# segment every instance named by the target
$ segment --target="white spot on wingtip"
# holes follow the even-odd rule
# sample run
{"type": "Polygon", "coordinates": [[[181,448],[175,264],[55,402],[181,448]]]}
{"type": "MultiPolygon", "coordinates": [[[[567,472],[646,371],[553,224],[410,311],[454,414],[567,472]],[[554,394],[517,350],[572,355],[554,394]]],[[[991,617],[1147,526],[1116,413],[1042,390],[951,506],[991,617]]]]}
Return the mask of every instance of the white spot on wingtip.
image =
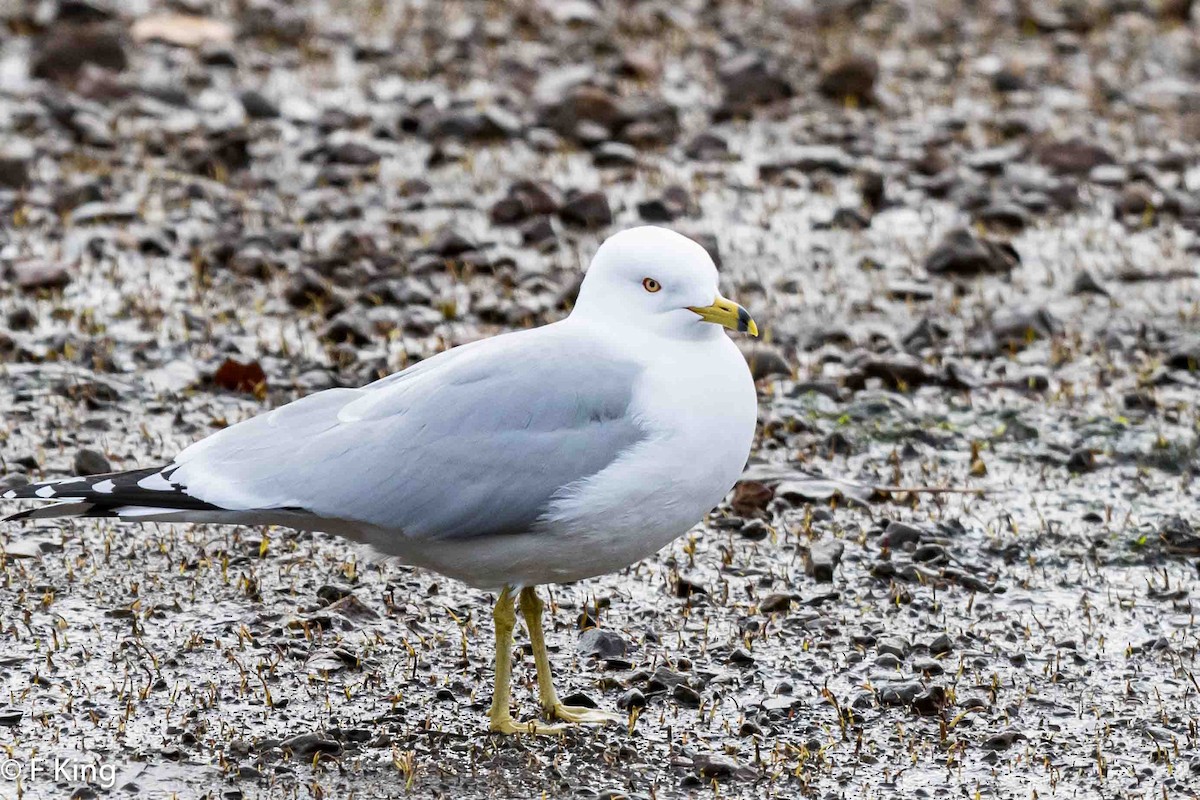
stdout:
{"type": "Polygon", "coordinates": [[[113,493],[115,486],[113,480],[110,479],[102,481],[95,484],[91,487],[93,491],[100,493],[109,494],[113,493]]]}
{"type": "Polygon", "coordinates": [[[4,499],[11,499],[16,498],[17,494],[15,490],[8,490],[4,495],[4,499]]]}
{"type": "Polygon", "coordinates": [[[54,486],[44,486],[38,489],[37,489],[35,493],[37,497],[44,498],[50,498],[55,496],[56,492],[54,486]]]}
{"type": "Polygon", "coordinates": [[[141,488],[152,491],[173,491],[175,487],[163,477],[162,473],[158,472],[148,476],[139,481],[137,485],[141,488]]]}
{"type": "Polygon", "coordinates": [[[123,506],[115,509],[115,513],[121,518],[134,518],[150,516],[169,515],[181,515],[185,513],[178,509],[142,506],[123,506]]]}

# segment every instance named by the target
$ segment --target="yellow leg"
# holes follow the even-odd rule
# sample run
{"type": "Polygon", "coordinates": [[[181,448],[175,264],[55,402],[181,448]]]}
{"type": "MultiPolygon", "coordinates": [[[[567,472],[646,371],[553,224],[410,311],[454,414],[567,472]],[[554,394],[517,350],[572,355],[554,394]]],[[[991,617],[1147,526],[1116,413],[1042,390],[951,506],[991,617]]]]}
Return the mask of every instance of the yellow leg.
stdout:
{"type": "Polygon", "coordinates": [[[561,727],[533,721],[521,724],[513,720],[510,709],[513,634],[516,618],[512,593],[506,586],[498,597],[493,613],[495,628],[495,683],[492,703],[489,715],[489,726],[491,731],[506,734],[557,734],[563,732],[561,727]]]}
{"type": "Polygon", "coordinates": [[[614,714],[584,707],[566,706],[559,700],[553,685],[550,663],[546,649],[541,621],[544,605],[533,587],[525,587],[520,594],[520,606],[529,634],[536,666],[539,700],[544,713],[553,718],[572,723],[624,723],[624,718],[614,714]]]}

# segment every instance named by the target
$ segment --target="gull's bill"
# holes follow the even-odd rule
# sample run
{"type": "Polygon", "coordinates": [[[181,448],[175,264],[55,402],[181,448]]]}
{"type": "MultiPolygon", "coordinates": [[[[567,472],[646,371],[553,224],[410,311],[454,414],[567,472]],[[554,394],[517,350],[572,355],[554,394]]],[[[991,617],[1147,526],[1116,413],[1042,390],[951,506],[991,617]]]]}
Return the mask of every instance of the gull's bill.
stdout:
{"type": "Polygon", "coordinates": [[[746,309],[725,297],[718,295],[716,299],[711,305],[701,307],[697,306],[688,308],[699,316],[703,321],[721,325],[726,328],[740,332],[746,332],[753,336],[758,337],[758,327],[746,309]]]}

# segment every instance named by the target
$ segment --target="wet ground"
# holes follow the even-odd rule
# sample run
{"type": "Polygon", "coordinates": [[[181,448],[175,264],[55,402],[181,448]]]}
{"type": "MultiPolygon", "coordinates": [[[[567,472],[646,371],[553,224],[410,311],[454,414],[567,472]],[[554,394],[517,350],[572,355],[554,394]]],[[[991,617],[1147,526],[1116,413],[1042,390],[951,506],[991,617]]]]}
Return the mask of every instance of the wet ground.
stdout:
{"type": "MultiPolygon", "coordinates": [[[[2,529],[0,742],[21,773],[15,782],[0,764],[0,796],[297,797],[1193,797],[1200,796],[1197,467],[1200,346],[1200,27],[1189,2],[937,3],[388,3],[384,2],[1,2],[0,81],[0,481],[7,483],[160,463],[204,433],[322,387],[361,384],[449,346],[566,314],[582,268],[607,232],[648,221],[696,236],[719,258],[725,292],[753,310],[765,337],[747,350],[761,386],[761,432],[742,485],[691,535],[622,574],[553,589],[551,646],[561,694],[630,714],[629,726],[536,740],[488,736],[492,596],[391,563],[327,536],[203,526],[116,526],[101,520],[2,529]],[[46,777],[55,757],[77,770],[46,777]]],[[[522,715],[534,714],[532,658],[523,649],[515,685],[522,715]]]]}

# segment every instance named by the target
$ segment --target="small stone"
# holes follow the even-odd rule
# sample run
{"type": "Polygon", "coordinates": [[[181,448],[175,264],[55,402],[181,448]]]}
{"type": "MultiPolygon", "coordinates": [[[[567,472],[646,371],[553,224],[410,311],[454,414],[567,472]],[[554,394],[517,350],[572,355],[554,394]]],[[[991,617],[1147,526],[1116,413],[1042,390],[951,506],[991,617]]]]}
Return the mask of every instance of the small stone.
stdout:
{"type": "Polygon", "coordinates": [[[12,330],[20,331],[31,330],[37,325],[37,318],[33,310],[29,306],[21,305],[14,308],[9,314],[7,318],[8,327],[12,330]]]}
{"type": "Polygon", "coordinates": [[[684,148],[684,152],[687,157],[696,160],[720,160],[729,156],[730,150],[728,142],[720,135],[710,132],[702,132],[692,139],[684,148]]]}
{"type": "Polygon", "coordinates": [[[588,695],[582,692],[574,692],[562,698],[562,702],[566,705],[571,706],[577,706],[595,709],[599,707],[595,699],[588,695]]]}
{"type": "Polygon", "coordinates": [[[881,668],[890,670],[898,668],[901,662],[901,660],[891,653],[880,653],[875,660],[875,665],[881,668]]]}
{"type": "Polygon", "coordinates": [[[1020,739],[1026,739],[1027,737],[1018,731],[1010,728],[999,733],[994,734],[990,736],[982,742],[982,748],[995,751],[1007,749],[1020,739]]]}
{"type": "Polygon", "coordinates": [[[1068,471],[1075,474],[1081,474],[1094,471],[1096,467],[1096,460],[1094,452],[1087,448],[1079,448],[1072,451],[1069,455],[1066,464],[1068,471]]]}
{"type": "Polygon", "coordinates": [[[951,652],[954,648],[953,643],[949,636],[945,634],[941,634],[932,641],[929,645],[929,649],[931,653],[938,655],[951,652]]]}
{"type": "Polygon", "coordinates": [[[1130,217],[1143,218],[1148,213],[1153,211],[1156,204],[1152,190],[1144,184],[1136,183],[1123,187],[1114,204],[1113,213],[1118,220],[1130,217]]]}
{"type": "Polygon", "coordinates": [[[337,601],[353,593],[352,589],[347,586],[335,584],[325,584],[318,589],[316,594],[326,605],[337,601]]]}
{"type": "Polygon", "coordinates": [[[66,265],[60,262],[37,259],[27,259],[15,263],[12,267],[12,273],[16,286],[23,290],[32,291],[44,289],[61,289],[71,282],[71,274],[66,265]]]}
{"type": "Polygon", "coordinates": [[[789,171],[795,171],[805,174],[824,171],[836,175],[851,174],[856,166],[856,160],[843,149],[830,145],[804,145],[791,147],[759,164],[759,176],[765,180],[769,180],[789,171]]]}
{"type": "Polygon", "coordinates": [[[927,271],[933,274],[964,275],[1007,273],[1020,264],[1020,257],[1014,247],[1006,242],[996,242],[977,238],[967,228],[958,228],[949,232],[927,258],[925,264],[927,271]]]}
{"type": "Polygon", "coordinates": [[[1062,322],[1047,309],[1042,307],[1020,309],[996,315],[991,332],[996,348],[1019,350],[1031,342],[1040,339],[1049,339],[1062,334],[1064,330],[1062,322]]]}
{"type": "Polygon", "coordinates": [[[686,576],[681,575],[677,577],[675,584],[675,593],[677,597],[684,598],[699,594],[708,594],[707,590],[704,585],[686,576]]]}
{"type": "Polygon", "coordinates": [[[116,72],[124,70],[127,65],[124,37],[114,27],[102,23],[57,25],[35,46],[30,68],[31,74],[35,77],[58,81],[70,80],[78,75],[86,65],[94,65],[116,72]]]}
{"type": "Polygon", "coordinates": [[[812,546],[810,551],[809,564],[809,572],[818,582],[832,582],[835,569],[840,563],[844,550],[844,543],[838,539],[825,539],[812,546]]]}
{"type": "Polygon", "coordinates": [[[792,96],[794,92],[791,84],[772,63],[759,53],[751,51],[730,58],[719,67],[718,76],[724,91],[724,97],[719,116],[726,117],[748,114],[756,106],[776,102],[792,96]]]}
{"type": "Polygon", "coordinates": [[[744,720],[739,728],[739,736],[743,737],[756,736],[762,735],[762,728],[755,723],[749,720],[744,720]]]}
{"type": "Polygon", "coordinates": [[[701,695],[696,690],[684,683],[679,683],[674,688],[672,692],[673,699],[680,705],[688,707],[699,707],[702,701],[701,695]]]}
{"type": "Polygon", "coordinates": [[[936,660],[931,658],[918,658],[913,661],[912,668],[914,672],[919,672],[926,675],[940,675],[944,673],[944,669],[941,663],[936,660]]]}
{"type": "Polygon", "coordinates": [[[1110,152],[1103,147],[1079,138],[1075,138],[1064,141],[1046,143],[1036,150],[1035,154],[1039,163],[1057,173],[1072,175],[1086,175],[1098,165],[1114,163],[1115,160],[1110,152]]]}
{"type": "Polygon", "coordinates": [[[787,613],[790,609],[792,603],[796,598],[794,595],[786,593],[773,593],[763,598],[759,604],[759,611],[764,614],[783,613],[787,613]]]}
{"type": "Polygon", "coordinates": [[[643,708],[647,706],[648,702],[644,694],[639,690],[635,688],[630,688],[618,698],[616,706],[620,709],[625,710],[630,710],[636,708],[643,708]]]}
{"type": "Polygon", "coordinates": [[[734,650],[727,659],[728,663],[734,664],[740,666],[749,666],[755,663],[754,657],[744,649],[739,647],[734,650]]]}
{"type": "Polygon", "coordinates": [[[331,145],[325,148],[325,155],[331,163],[357,167],[368,167],[377,164],[381,159],[380,154],[367,145],[357,142],[347,141],[335,145],[331,145]]]}
{"type": "Polygon", "coordinates": [[[108,459],[99,451],[88,448],[81,448],[76,453],[73,464],[74,473],[81,476],[106,474],[113,471],[108,459]]]}
{"type": "Polygon", "coordinates": [[[0,151],[0,187],[11,189],[21,189],[26,187],[30,181],[31,166],[35,155],[29,146],[13,146],[0,151]]]}
{"type": "Polygon", "coordinates": [[[619,99],[606,89],[585,83],[561,90],[545,80],[539,87],[540,103],[537,114],[538,124],[551,129],[567,137],[577,138],[589,138],[585,132],[589,125],[598,129],[602,139],[608,139],[618,131],[622,120],[622,112],[619,99]]]}
{"type": "Polygon", "coordinates": [[[452,229],[442,229],[427,248],[428,251],[447,258],[452,258],[476,249],[476,245],[467,237],[452,229]]]}
{"type": "Polygon", "coordinates": [[[726,756],[715,754],[697,755],[693,761],[694,768],[700,776],[708,780],[736,777],[743,769],[736,761],[726,756]]]}
{"type": "Polygon", "coordinates": [[[517,223],[528,217],[529,213],[525,206],[520,199],[512,196],[505,196],[493,204],[489,213],[490,218],[494,225],[508,225],[517,223]]]}
{"type": "Polygon", "coordinates": [[[912,551],[911,558],[913,562],[931,562],[944,563],[949,560],[945,550],[940,544],[932,543],[921,544],[912,551]]]}
{"type": "Polygon", "coordinates": [[[649,678],[647,686],[647,690],[653,692],[663,692],[668,689],[672,689],[686,680],[684,675],[674,671],[665,666],[659,666],[649,678]]]}
{"type": "Polygon", "coordinates": [[[1084,270],[1077,274],[1072,284],[1071,293],[1076,295],[1085,294],[1095,294],[1106,297],[1110,296],[1109,292],[1099,280],[1088,270],[1084,270]]]}
{"type": "Polygon", "coordinates": [[[983,225],[1018,232],[1023,230],[1029,225],[1029,213],[1019,205],[1012,203],[992,203],[975,212],[974,219],[983,225]]]}
{"type": "Polygon", "coordinates": [[[878,63],[872,55],[853,55],[827,65],[823,68],[818,88],[822,95],[837,100],[851,100],[865,104],[873,101],[874,87],[879,71],[878,63]]]}
{"type": "Polygon", "coordinates": [[[762,520],[756,520],[747,521],[738,529],[738,533],[741,538],[752,541],[761,541],[766,539],[770,534],[771,530],[767,524],[762,520]]]}
{"type": "Polygon", "coordinates": [[[915,544],[922,538],[922,530],[907,524],[896,521],[890,521],[880,540],[881,547],[898,548],[908,544],[915,544]]]}
{"type": "Polygon", "coordinates": [[[277,105],[273,103],[257,90],[250,89],[242,91],[239,95],[239,99],[248,117],[258,120],[275,119],[280,116],[280,111],[277,105]]]}
{"type": "Polygon", "coordinates": [[[540,216],[530,220],[521,226],[520,231],[523,244],[534,247],[542,247],[553,244],[558,238],[550,219],[545,216],[540,216]]]}
{"type": "Polygon", "coordinates": [[[1123,407],[1128,410],[1145,411],[1150,412],[1156,410],[1158,406],[1158,402],[1153,394],[1147,391],[1132,391],[1126,393],[1123,397],[1123,407]]]}
{"type": "Polygon", "coordinates": [[[331,755],[338,755],[342,749],[341,743],[315,732],[309,732],[296,735],[284,740],[279,745],[281,749],[292,751],[295,756],[310,761],[315,754],[319,753],[331,755]]]}
{"type": "Polygon", "coordinates": [[[569,197],[560,210],[560,216],[565,223],[576,226],[591,229],[600,228],[610,225],[613,221],[613,215],[607,198],[604,193],[597,191],[581,192],[569,197]]]}
{"type": "Polygon", "coordinates": [[[585,657],[589,656],[602,659],[622,658],[626,656],[628,647],[627,643],[621,635],[613,631],[596,628],[590,628],[580,635],[577,645],[578,652],[585,657]]]}
{"type": "Polygon", "coordinates": [[[878,653],[889,653],[900,659],[905,658],[910,647],[907,641],[898,637],[889,637],[879,641],[876,647],[878,653]]]}
{"type": "Polygon", "coordinates": [[[912,705],[914,711],[921,716],[937,716],[948,702],[946,692],[943,686],[934,685],[927,690],[913,698],[912,705]]]}
{"type": "Polygon", "coordinates": [[[624,167],[629,167],[637,165],[637,150],[631,145],[622,142],[610,141],[602,144],[593,151],[593,163],[599,168],[624,167]]]}
{"type": "Polygon", "coordinates": [[[879,690],[879,702],[886,706],[910,706],[923,690],[922,684],[916,680],[886,685],[879,690]]]}

